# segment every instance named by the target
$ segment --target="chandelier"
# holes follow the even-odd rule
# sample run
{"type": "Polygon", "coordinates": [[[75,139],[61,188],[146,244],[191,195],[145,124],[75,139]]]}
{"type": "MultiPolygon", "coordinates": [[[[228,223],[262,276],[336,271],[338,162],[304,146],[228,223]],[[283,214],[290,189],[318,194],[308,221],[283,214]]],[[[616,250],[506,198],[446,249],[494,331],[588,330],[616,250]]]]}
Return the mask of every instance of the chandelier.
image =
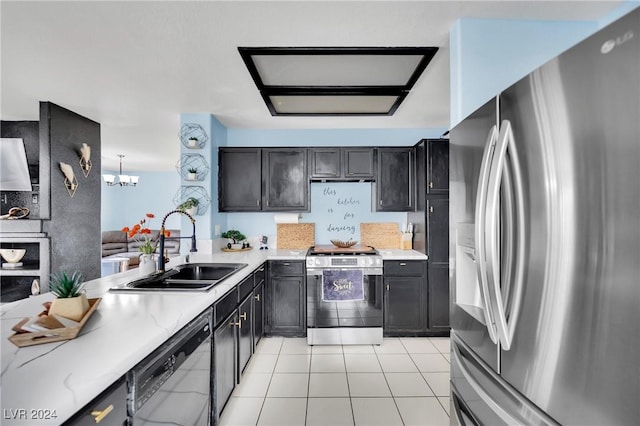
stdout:
{"type": "Polygon", "coordinates": [[[116,182],[116,176],[111,174],[102,174],[103,179],[108,186],[120,185],[121,186],[136,186],[139,180],[139,176],[128,175],[122,174],[122,159],[125,155],[119,154],[118,156],[120,159],[119,173],[117,176],[118,180],[116,182]]]}

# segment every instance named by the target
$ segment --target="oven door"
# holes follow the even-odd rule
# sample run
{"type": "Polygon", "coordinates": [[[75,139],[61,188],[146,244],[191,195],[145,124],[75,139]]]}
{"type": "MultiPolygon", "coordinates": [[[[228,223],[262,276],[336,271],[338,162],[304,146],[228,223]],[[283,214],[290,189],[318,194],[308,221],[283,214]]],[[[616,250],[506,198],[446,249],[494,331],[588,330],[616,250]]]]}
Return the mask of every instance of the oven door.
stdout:
{"type": "MultiPolygon", "coordinates": [[[[366,268],[362,269],[344,268],[307,268],[307,335],[309,344],[380,344],[382,339],[383,311],[383,289],[382,268],[366,268]],[[350,296],[345,297],[343,301],[330,291],[331,287],[336,288],[347,282],[351,281],[350,277],[362,275],[362,292],[358,289],[350,296]]],[[[355,286],[359,286],[359,279],[355,279],[355,286]]]]}

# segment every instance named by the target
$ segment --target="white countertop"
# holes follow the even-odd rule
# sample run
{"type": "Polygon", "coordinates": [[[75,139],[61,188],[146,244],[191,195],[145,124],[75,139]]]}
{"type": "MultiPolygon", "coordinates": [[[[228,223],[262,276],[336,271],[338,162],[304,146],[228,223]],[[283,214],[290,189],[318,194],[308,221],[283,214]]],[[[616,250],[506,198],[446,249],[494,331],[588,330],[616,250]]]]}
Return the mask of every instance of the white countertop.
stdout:
{"type": "MultiPolygon", "coordinates": [[[[37,425],[60,424],[77,412],[170,337],[226,293],[267,260],[305,260],[306,250],[255,250],[237,253],[191,254],[191,263],[245,263],[249,265],[208,292],[181,293],[177,292],[115,293],[107,292],[110,287],[137,279],[140,275],[137,269],[86,282],[88,298],[102,297],[101,303],[76,339],[19,348],[7,339],[12,333],[11,328],[23,318],[35,316],[43,310],[42,303],[52,300],[53,296],[48,293],[0,306],[1,358],[2,372],[0,376],[2,425],[37,425]],[[47,420],[35,420],[31,415],[31,410],[55,410],[56,418],[47,420]],[[26,411],[26,419],[16,419],[10,414],[22,409],[26,411]]],[[[427,259],[425,255],[412,250],[381,250],[384,259],[427,259]]],[[[172,267],[180,263],[176,258],[166,266],[172,267]]]]}

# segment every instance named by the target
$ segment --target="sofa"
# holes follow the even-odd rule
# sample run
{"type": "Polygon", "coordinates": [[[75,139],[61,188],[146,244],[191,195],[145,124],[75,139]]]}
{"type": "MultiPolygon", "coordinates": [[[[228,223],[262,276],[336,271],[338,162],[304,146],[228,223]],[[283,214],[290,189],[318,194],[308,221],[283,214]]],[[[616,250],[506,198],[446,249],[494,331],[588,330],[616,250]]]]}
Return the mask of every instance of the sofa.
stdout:
{"type": "MultiPolygon", "coordinates": [[[[127,233],[118,230],[116,231],[102,231],[102,258],[125,258],[129,259],[129,268],[136,268],[139,264],[139,257],[141,253],[139,250],[139,243],[134,239],[128,237],[127,233]]],[[[168,257],[179,256],[180,252],[180,230],[170,230],[170,237],[165,238],[165,249],[168,257]]],[[[152,230],[151,236],[154,241],[158,241],[159,235],[159,230],[152,230]]]]}

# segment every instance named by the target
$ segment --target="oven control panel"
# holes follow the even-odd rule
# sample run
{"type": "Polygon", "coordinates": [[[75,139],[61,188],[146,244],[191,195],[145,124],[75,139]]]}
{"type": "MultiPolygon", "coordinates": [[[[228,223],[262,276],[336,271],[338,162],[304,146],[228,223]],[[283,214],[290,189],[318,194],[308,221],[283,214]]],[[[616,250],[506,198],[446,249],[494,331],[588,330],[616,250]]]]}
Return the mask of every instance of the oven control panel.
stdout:
{"type": "Polygon", "coordinates": [[[307,268],[381,268],[383,264],[381,256],[306,256],[306,264],[307,268]]]}

